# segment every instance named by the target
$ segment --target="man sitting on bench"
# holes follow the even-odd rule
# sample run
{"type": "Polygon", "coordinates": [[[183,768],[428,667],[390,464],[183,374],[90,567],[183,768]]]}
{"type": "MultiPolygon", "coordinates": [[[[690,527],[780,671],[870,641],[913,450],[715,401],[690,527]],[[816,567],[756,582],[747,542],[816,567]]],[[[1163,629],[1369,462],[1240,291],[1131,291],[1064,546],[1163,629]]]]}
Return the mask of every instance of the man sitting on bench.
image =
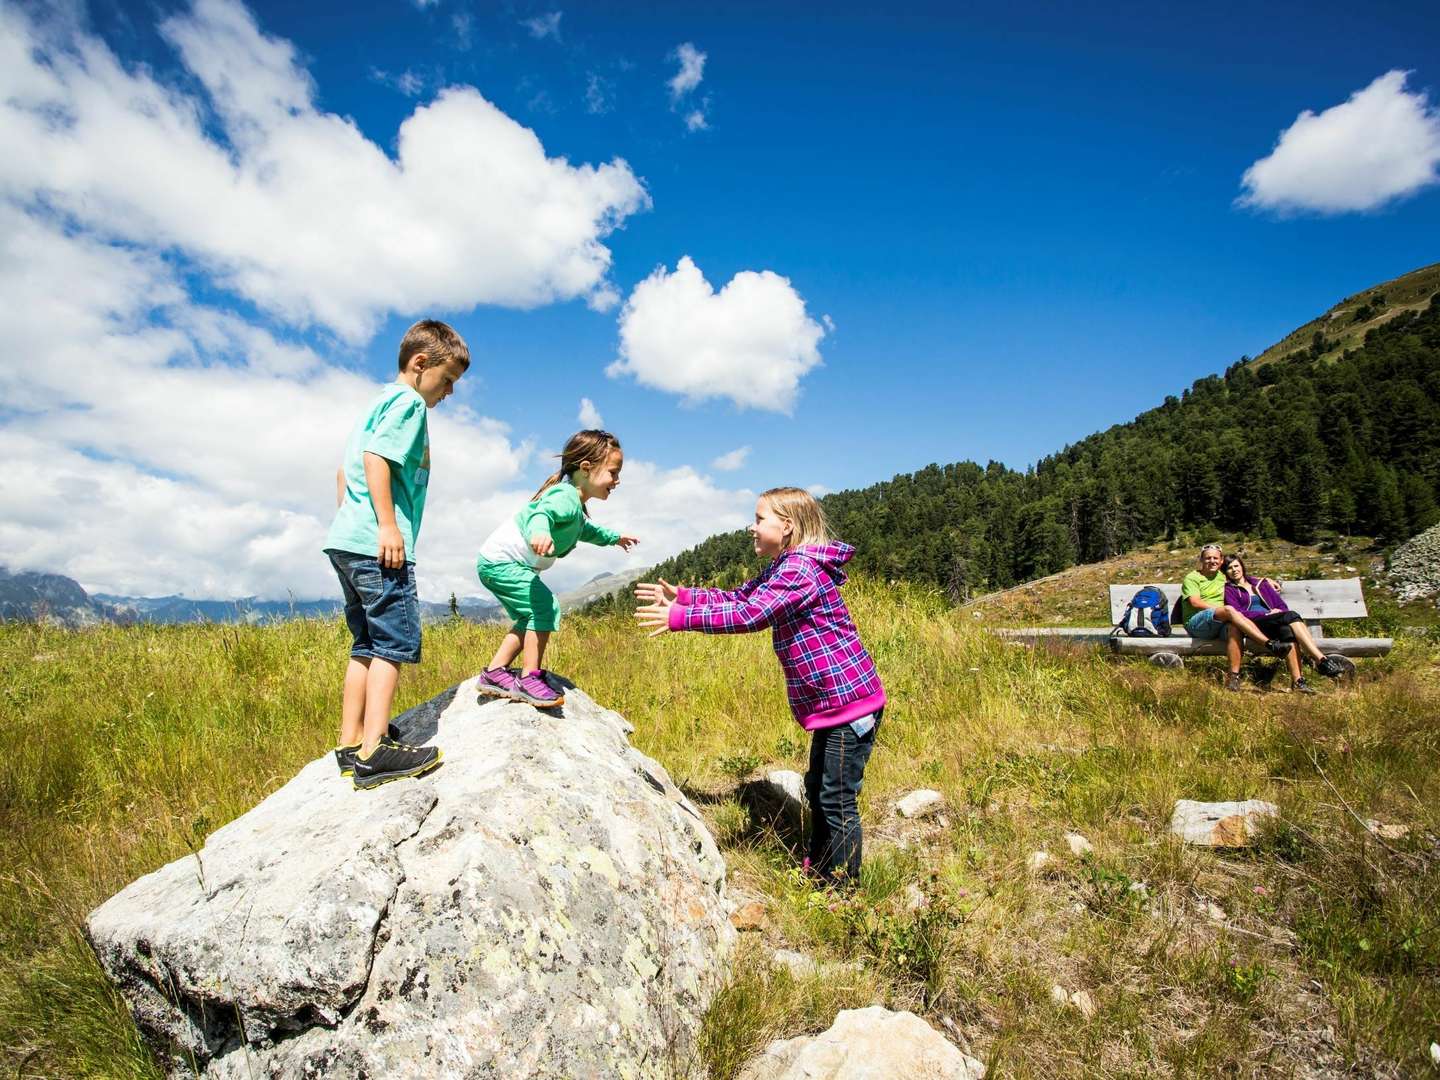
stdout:
{"type": "Polygon", "coordinates": [[[1226,690],[1239,690],[1242,655],[1242,637],[1248,637],[1267,648],[1271,655],[1284,658],[1293,648],[1293,642],[1271,639],[1244,614],[1224,604],[1225,575],[1220,569],[1224,553],[1218,544],[1207,544],[1200,550],[1199,569],[1186,574],[1181,586],[1182,616],[1187,631],[1194,640],[1215,640],[1224,636],[1229,669],[1225,682],[1226,690]]]}

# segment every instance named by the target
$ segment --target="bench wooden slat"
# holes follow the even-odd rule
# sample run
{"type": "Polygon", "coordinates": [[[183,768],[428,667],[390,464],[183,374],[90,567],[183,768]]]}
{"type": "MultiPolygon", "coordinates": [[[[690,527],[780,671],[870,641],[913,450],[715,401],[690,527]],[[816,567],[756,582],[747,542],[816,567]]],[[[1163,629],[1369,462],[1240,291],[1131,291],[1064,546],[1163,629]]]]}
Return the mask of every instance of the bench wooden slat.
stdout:
{"type": "MultiPolygon", "coordinates": [[[[1363,597],[1360,578],[1303,580],[1283,582],[1282,595],[1290,607],[1306,620],[1351,618],[1365,617],[1368,613],[1363,597]]],[[[1170,607],[1180,596],[1180,584],[1138,582],[1109,585],[1109,593],[1112,625],[1120,620],[1127,606],[1137,591],[1148,584],[1153,584],[1164,593],[1170,607]]]]}
{"type": "MultiPolygon", "coordinates": [[[[1109,639],[1110,646],[1121,655],[1152,655],[1162,652],[1169,652],[1181,655],[1224,655],[1224,643],[1218,639],[1195,640],[1187,636],[1173,636],[1169,638],[1153,638],[1116,636],[1109,639]]],[[[1316,642],[1324,653],[1339,653],[1351,657],[1373,657],[1387,655],[1393,647],[1393,638],[1341,638],[1335,637],[1316,642]]],[[[1245,644],[1247,651],[1268,655],[1262,648],[1247,640],[1245,644]]]]}

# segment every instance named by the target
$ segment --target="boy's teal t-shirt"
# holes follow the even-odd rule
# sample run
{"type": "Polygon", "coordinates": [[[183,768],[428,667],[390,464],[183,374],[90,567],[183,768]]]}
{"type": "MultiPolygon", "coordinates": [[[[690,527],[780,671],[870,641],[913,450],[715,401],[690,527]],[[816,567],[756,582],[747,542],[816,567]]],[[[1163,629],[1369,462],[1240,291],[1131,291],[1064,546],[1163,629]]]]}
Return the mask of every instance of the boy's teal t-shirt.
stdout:
{"type": "Polygon", "coordinates": [[[407,561],[414,562],[415,548],[427,495],[430,464],[427,411],[424,399],[413,388],[398,382],[387,384],[351,433],[344,456],[345,492],[326,539],[325,548],[378,557],[378,523],[365,475],[363,455],[368,451],[391,462],[391,490],[397,524],[403,539],[407,561]]]}

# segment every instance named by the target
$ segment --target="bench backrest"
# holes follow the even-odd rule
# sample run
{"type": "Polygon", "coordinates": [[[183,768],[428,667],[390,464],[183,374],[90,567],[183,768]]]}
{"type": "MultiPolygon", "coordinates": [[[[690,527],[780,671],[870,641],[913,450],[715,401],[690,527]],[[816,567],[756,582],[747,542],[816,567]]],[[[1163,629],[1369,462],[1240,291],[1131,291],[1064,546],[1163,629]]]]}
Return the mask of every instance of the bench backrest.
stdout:
{"type": "MultiPolygon", "coordinates": [[[[1305,620],[1359,618],[1367,615],[1359,578],[1282,581],[1282,596],[1290,607],[1305,620]]],[[[1112,626],[1122,618],[1126,607],[1137,591],[1149,583],[1163,591],[1171,607],[1180,596],[1180,585],[1137,581],[1133,583],[1109,585],[1109,591],[1112,626]]]]}

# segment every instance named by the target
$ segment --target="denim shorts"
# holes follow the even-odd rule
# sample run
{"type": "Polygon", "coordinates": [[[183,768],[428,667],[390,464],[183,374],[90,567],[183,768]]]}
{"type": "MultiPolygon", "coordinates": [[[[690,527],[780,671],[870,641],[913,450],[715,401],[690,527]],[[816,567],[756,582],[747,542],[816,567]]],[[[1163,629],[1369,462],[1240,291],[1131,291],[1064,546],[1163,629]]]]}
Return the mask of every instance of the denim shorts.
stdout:
{"type": "Polygon", "coordinates": [[[1202,609],[1190,616],[1185,622],[1185,628],[1192,638],[1199,640],[1207,640],[1219,638],[1225,635],[1228,628],[1226,624],[1215,618],[1218,609],[1202,609]]]}
{"type": "Polygon", "coordinates": [[[396,663],[419,663],[421,654],[421,629],[413,563],[408,562],[398,569],[382,568],[376,556],[326,549],[344,593],[346,623],[354,639],[349,655],[358,658],[378,657],[396,663]]]}

